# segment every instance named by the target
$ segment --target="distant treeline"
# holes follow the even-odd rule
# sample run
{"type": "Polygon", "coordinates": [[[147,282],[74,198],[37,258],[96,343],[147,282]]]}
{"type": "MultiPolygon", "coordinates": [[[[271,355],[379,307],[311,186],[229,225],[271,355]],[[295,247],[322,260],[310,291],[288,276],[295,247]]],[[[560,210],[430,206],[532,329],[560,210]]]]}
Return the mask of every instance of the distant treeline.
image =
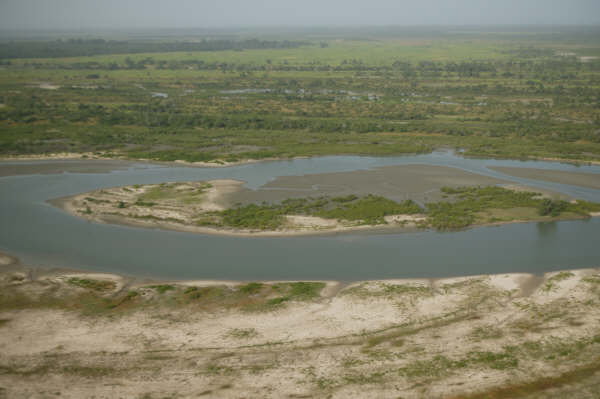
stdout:
{"type": "Polygon", "coordinates": [[[309,43],[300,41],[276,41],[252,39],[244,40],[229,40],[225,39],[211,40],[204,39],[197,42],[159,42],[123,41],[108,41],[101,39],[70,39],[68,40],[44,41],[15,41],[0,43],[0,59],[31,58],[48,58],[105,55],[110,54],[156,53],[187,51],[216,51],[254,49],[289,48],[296,48],[309,43]]]}

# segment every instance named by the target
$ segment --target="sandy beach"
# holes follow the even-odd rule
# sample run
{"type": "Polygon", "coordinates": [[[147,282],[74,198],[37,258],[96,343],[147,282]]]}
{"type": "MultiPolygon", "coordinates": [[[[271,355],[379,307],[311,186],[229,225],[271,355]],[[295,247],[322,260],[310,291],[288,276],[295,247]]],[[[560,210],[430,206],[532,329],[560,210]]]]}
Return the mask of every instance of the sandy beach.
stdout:
{"type": "MultiPolygon", "coordinates": [[[[289,397],[342,398],[350,396],[380,398],[468,398],[470,394],[490,395],[499,389],[514,390],[537,386],[541,378],[554,378],[550,398],[595,392],[600,354],[598,293],[600,268],[550,273],[543,276],[524,274],[487,275],[435,280],[393,280],[346,283],[329,281],[322,284],[314,297],[297,296],[283,302],[276,300],[286,282],[247,283],[210,281],[151,281],[100,273],[46,270],[30,273],[26,265],[6,271],[17,260],[2,254],[0,270],[0,352],[0,391],[6,397],[45,397],[50,393],[64,397],[203,397],[236,398],[245,396],[274,398],[289,397]],[[151,377],[160,369],[160,381],[151,377]],[[592,367],[590,374],[577,372],[592,367]]],[[[547,393],[544,387],[536,388],[539,395],[547,393]]]]}

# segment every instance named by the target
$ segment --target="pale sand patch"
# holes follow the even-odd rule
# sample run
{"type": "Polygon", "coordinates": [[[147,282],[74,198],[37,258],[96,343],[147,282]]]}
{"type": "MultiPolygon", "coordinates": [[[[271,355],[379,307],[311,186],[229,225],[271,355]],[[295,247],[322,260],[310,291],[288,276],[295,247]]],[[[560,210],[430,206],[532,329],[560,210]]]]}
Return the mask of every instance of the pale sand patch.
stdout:
{"type": "Polygon", "coordinates": [[[50,90],[57,90],[62,86],[46,82],[42,83],[40,83],[38,87],[41,89],[50,90]]]}
{"type": "Polygon", "coordinates": [[[16,260],[12,257],[9,256],[2,253],[0,253],[0,266],[7,266],[12,264],[16,262],[16,260]]]}
{"type": "Polygon", "coordinates": [[[120,320],[114,322],[110,329],[100,328],[95,323],[87,322],[71,312],[48,310],[27,310],[19,313],[17,317],[13,317],[11,321],[11,329],[15,331],[22,331],[27,333],[19,335],[18,345],[0,338],[0,351],[5,356],[18,356],[38,354],[50,351],[71,352],[125,351],[132,348],[129,342],[131,332],[140,328],[139,320],[120,320]]]}
{"type": "Polygon", "coordinates": [[[326,219],[318,217],[297,215],[287,215],[286,217],[289,224],[289,229],[328,229],[337,228],[341,227],[340,223],[336,220],[332,219],[326,219]]]}
{"type": "Polygon", "coordinates": [[[213,186],[206,190],[206,194],[205,201],[201,204],[203,210],[210,211],[220,211],[225,209],[223,202],[224,197],[240,189],[244,184],[244,182],[237,180],[230,180],[222,179],[220,180],[212,180],[207,182],[213,186]]]}
{"type": "Polygon", "coordinates": [[[507,291],[511,291],[520,290],[521,286],[524,281],[532,276],[531,274],[507,274],[503,275],[492,275],[487,278],[488,284],[501,290],[507,291]]]}
{"type": "Polygon", "coordinates": [[[583,269],[579,270],[564,272],[554,272],[545,274],[545,283],[541,284],[531,297],[535,303],[542,304],[552,303],[556,298],[565,297],[575,298],[580,297],[582,293],[580,290],[576,289],[580,283],[581,279],[589,275],[594,272],[593,269],[583,269]],[[557,281],[552,279],[552,278],[560,275],[567,276],[568,273],[570,275],[557,281]]]}
{"type": "Polygon", "coordinates": [[[388,223],[406,224],[414,226],[420,222],[426,222],[426,215],[391,215],[389,216],[384,216],[384,220],[388,223]]]}

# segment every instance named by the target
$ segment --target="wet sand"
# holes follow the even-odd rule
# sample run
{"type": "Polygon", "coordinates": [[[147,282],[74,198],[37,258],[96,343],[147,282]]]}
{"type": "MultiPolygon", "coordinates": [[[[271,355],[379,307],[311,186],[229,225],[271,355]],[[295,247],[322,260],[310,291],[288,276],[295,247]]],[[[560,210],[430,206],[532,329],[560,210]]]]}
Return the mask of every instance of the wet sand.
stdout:
{"type": "Polygon", "coordinates": [[[573,172],[549,170],[530,168],[506,167],[490,167],[489,169],[512,176],[523,178],[539,180],[543,180],[556,183],[580,186],[595,189],[600,189],[600,174],[577,172],[573,172]]]}
{"type": "Polygon", "coordinates": [[[266,202],[277,202],[288,198],[315,197],[323,196],[362,195],[372,194],[386,197],[396,201],[411,199],[421,204],[438,201],[442,199],[440,188],[447,186],[489,185],[504,184],[509,184],[509,181],[492,178],[449,167],[425,165],[401,165],[381,167],[370,170],[317,174],[298,176],[282,176],[256,190],[242,189],[226,197],[229,206],[238,203],[244,204],[266,202]]]}
{"type": "MultiPolygon", "coordinates": [[[[386,225],[363,225],[346,221],[325,219],[298,215],[288,215],[286,224],[277,230],[236,229],[227,227],[201,226],[194,222],[200,213],[228,208],[241,204],[269,202],[274,203],[290,198],[376,194],[399,202],[411,199],[424,207],[427,203],[442,201],[444,197],[440,189],[445,186],[502,185],[509,189],[532,191],[541,191],[525,186],[516,186],[507,181],[476,174],[450,167],[423,165],[384,166],[370,170],[279,177],[256,190],[245,188],[242,181],[232,180],[210,180],[211,188],[206,191],[207,196],[195,206],[171,203],[158,203],[151,207],[136,206],[137,197],[152,186],[104,189],[53,200],[49,202],[73,215],[96,222],[138,227],[154,228],[215,235],[257,237],[324,235],[356,232],[391,233],[416,231],[427,220],[424,215],[401,216],[403,215],[386,216],[386,225]],[[114,207],[119,200],[126,204],[134,204],[126,211],[120,211],[114,207]]],[[[186,190],[203,182],[174,183],[186,190]]],[[[566,196],[546,191],[541,195],[571,200],[566,196]]],[[[519,219],[506,222],[494,222],[493,225],[532,221],[519,219]]]]}

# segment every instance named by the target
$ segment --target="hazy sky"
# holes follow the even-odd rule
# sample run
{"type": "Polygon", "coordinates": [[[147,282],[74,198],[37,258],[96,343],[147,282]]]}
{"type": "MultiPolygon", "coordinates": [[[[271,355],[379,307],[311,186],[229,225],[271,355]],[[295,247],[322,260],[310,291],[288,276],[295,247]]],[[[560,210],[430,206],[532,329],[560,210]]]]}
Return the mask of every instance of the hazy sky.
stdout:
{"type": "Polygon", "coordinates": [[[200,28],[225,27],[332,25],[475,25],[498,24],[600,24],[600,0],[209,0],[0,0],[0,29],[71,29],[102,28],[195,27],[200,28]]]}

